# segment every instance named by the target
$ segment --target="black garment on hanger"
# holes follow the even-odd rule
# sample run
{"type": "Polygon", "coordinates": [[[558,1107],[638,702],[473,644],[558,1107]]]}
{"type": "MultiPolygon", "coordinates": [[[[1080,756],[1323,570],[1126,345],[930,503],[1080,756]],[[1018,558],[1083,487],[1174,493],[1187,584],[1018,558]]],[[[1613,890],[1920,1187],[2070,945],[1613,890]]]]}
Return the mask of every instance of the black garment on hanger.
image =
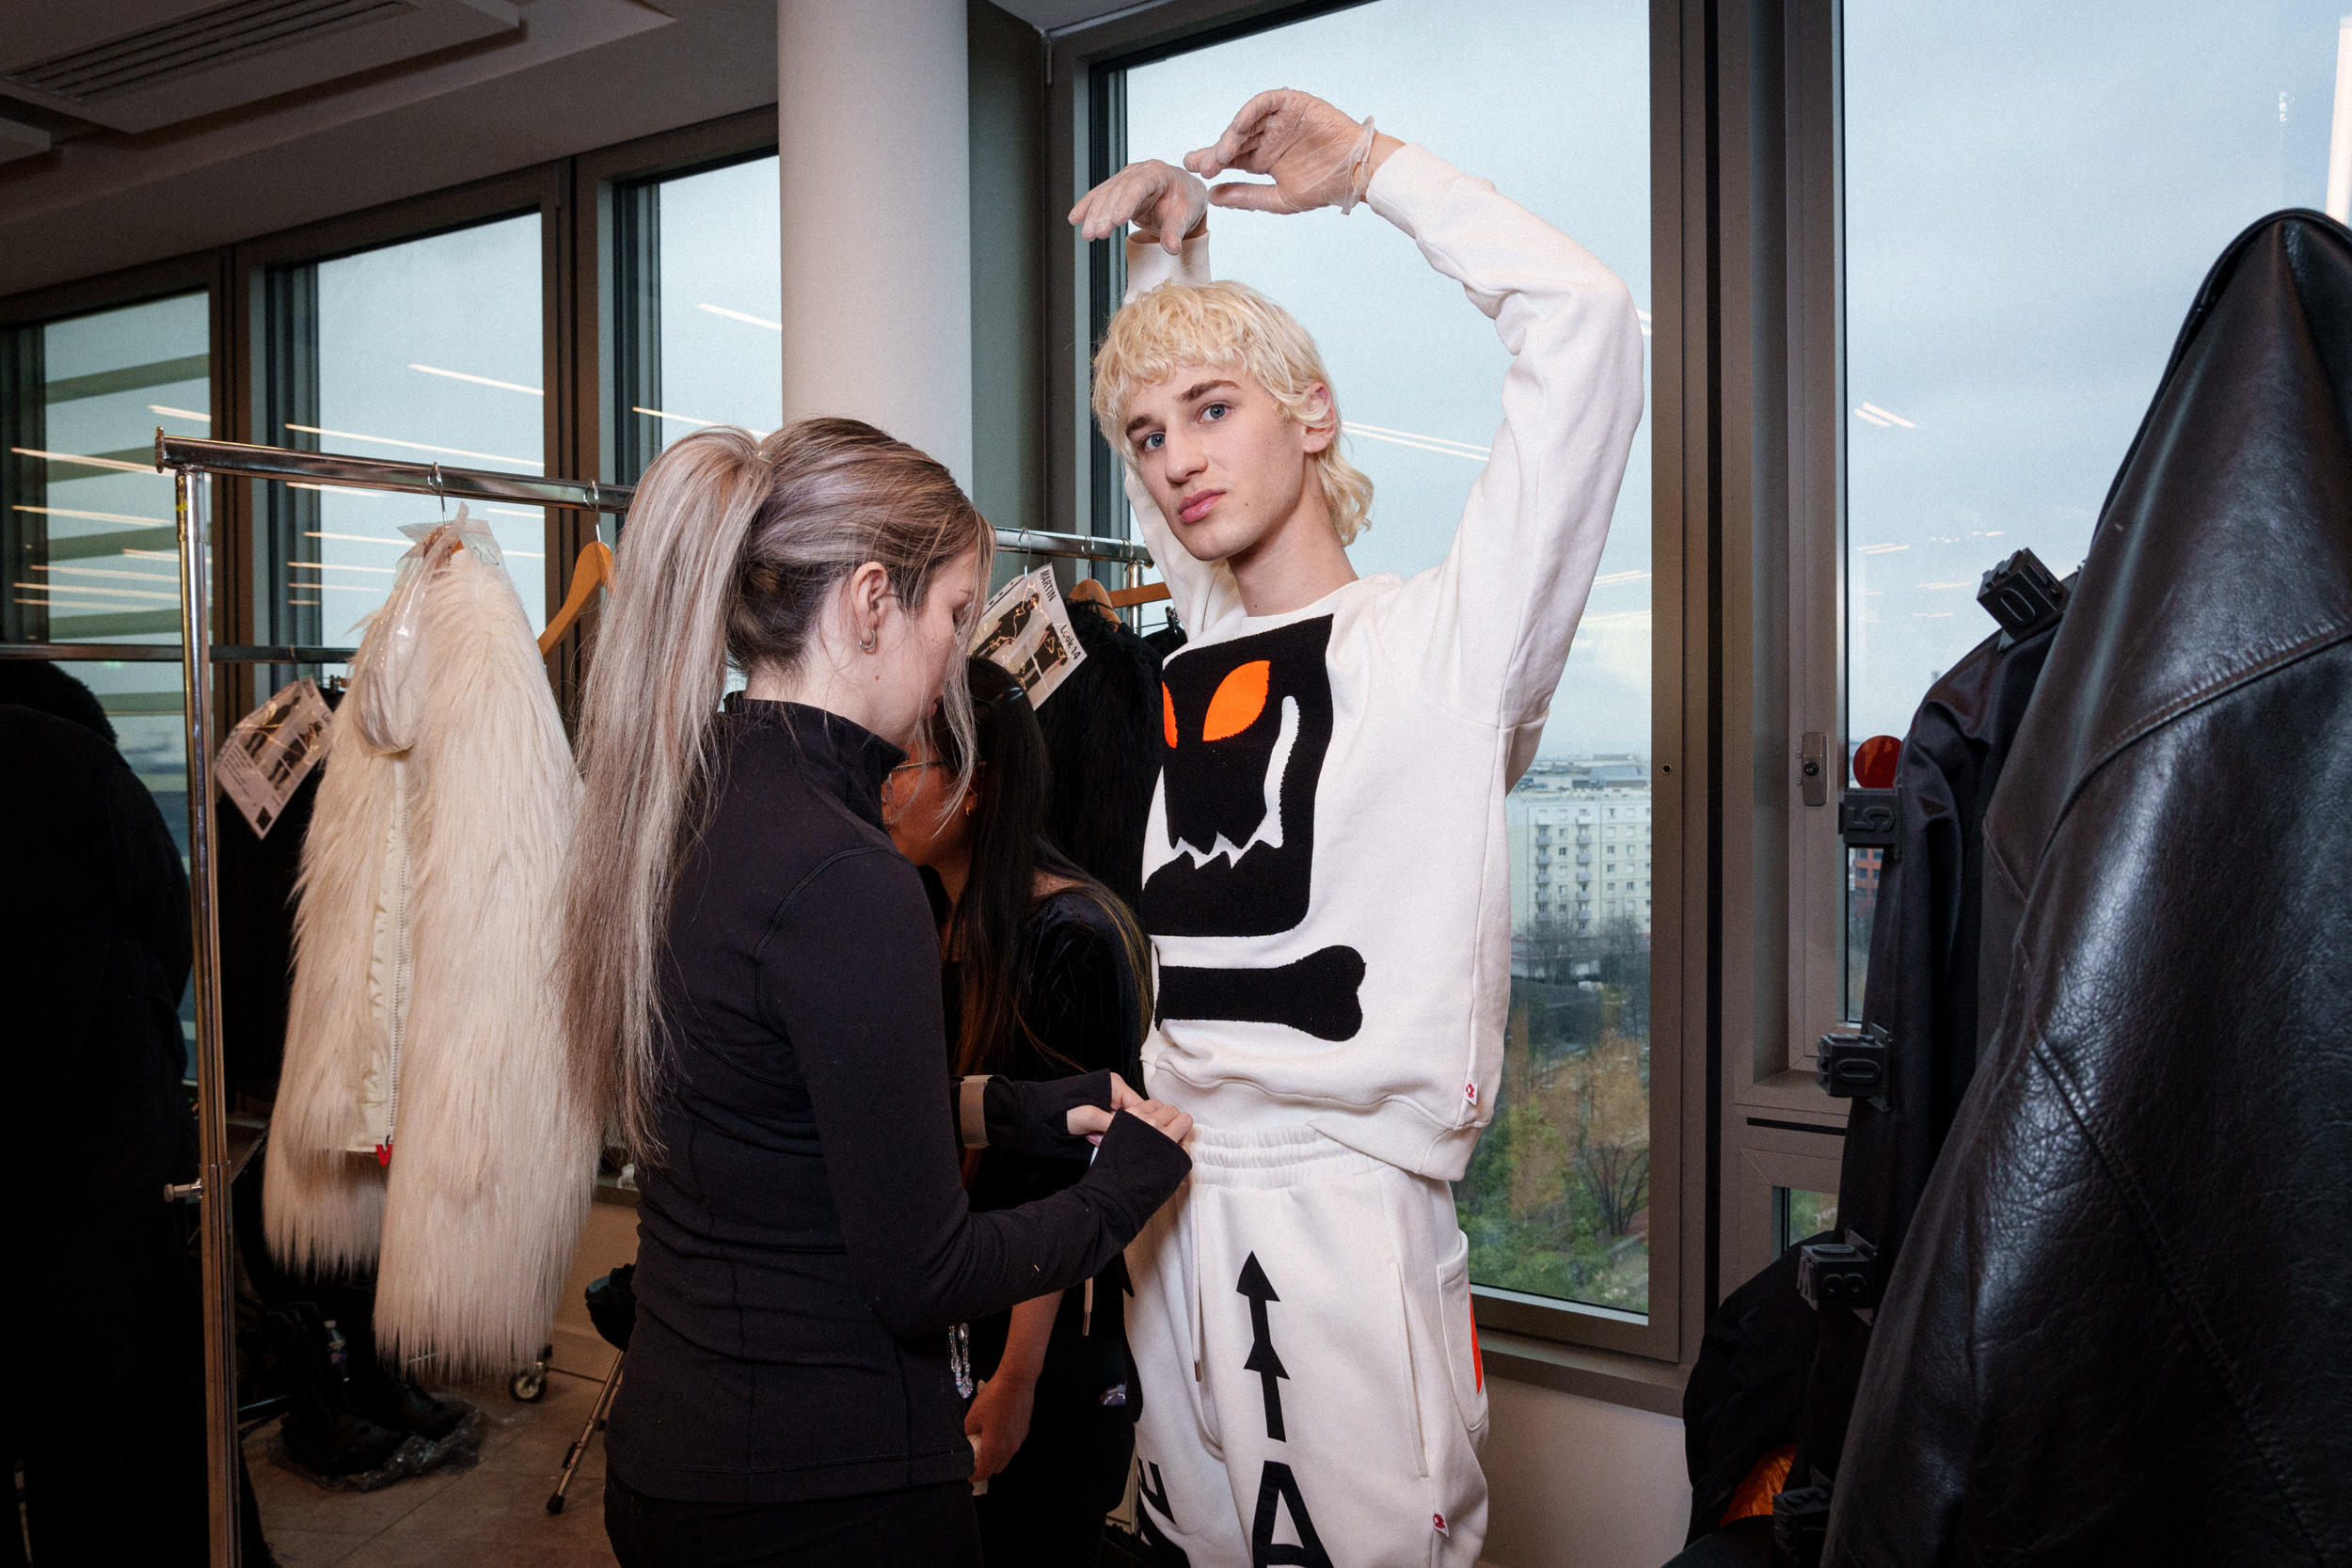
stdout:
{"type": "Polygon", "coordinates": [[[2314,213],[2267,218],[2232,243],[2206,280],[2109,499],[1985,822],[1982,961],[1986,1026],[1976,1076],[1915,1214],[1880,1310],[1844,1449],[1824,1560],[1834,1568],[1958,1563],[2338,1563],[2352,1529],[2352,232],[2314,213]]]}
{"type": "MultiPolygon", "coordinates": [[[[1999,632],[1977,646],[1930,689],[1901,746],[1898,778],[1901,797],[1898,844],[1883,860],[1861,1022],[1887,1031],[1891,1085],[1883,1112],[1867,1100],[1851,1101],[1838,1190],[1838,1225],[1876,1247],[1881,1271],[1892,1266],[1977,1065],[1982,822],[2057,631],[2054,626],[2014,642],[1999,632]]],[[[1807,1485],[1815,1471],[1835,1478],[1871,1328],[1850,1312],[1832,1311],[1823,1320],[1806,1393],[1804,1430],[1790,1485],[1807,1485]]]]}
{"type": "Polygon", "coordinates": [[[1143,842],[1159,769],[1162,727],[1159,652],[1128,627],[1080,603],[1072,610],[1072,620],[1086,658],[1036,711],[1052,766],[1052,791],[1045,820],[1046,833],[1056,846],[1134,909],[1140,896],[1143,842]]]}
{"type": "MultiPolygon", "coordinates": [[[[299,784],[265,837],[257,837],[241,811],[224,799],[215,816],[215,903],[218,913],[222,1038],[227,1082],[239,1092],[267,1095],[274,1091],[283,1056],[293,959],[294,890],[325,767],[323,760],[299,784]]],[[[321,693],[331,708],[340,705],[342,692],[325,687],[321,693]]]]}
{"type": "Polygon", "coordinates": [[[203,1562],[207,1517],[201,1305],[179,1222],[163,1186],[195,1175],[195,1130],[183,1083],[187,1054],[177,1008],[192,965],[188,886],[179,854],[153,799],[119,752],[94,696],[52,666],[9,671],[8,692],[40,706],[0,702],[0,1137],[11,1167],[0,1207],[0,1246],[12,1264],[0,1303],[0,1458],[23,1468],[24,1521],[36,1562],[203,1562]]]}

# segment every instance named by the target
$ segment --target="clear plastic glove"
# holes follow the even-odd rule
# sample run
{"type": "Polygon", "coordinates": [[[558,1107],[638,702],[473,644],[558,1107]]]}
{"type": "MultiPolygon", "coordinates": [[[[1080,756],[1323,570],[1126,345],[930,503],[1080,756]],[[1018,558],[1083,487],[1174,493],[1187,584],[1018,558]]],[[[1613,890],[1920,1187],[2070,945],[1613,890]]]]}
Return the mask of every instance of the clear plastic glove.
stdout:
{"type": "Polygon", "coordinates": [[[1205,218],[1210,198],[1205,182],[1175,166],[1157,160],[1145,160],[1131,164],[1092,189],[1072,209],[1068,220],[1089,241],[1107,238],[1122,224],[1132,225],[1141,237],[1156,240],[1171,256],[1180,252],[1183,242],[1205,218]]]}
{"type": "MultiPolygon", "coordinates": [[[[1370,117],[1359,124],[1330,104],[1307,93],[1286,88],[1260,93],[1249,101],[1214,145],[1186,154],[1184,167],[1199,176],[1213,176],[1232,170],[1271,176],[1272,185],[1234,182],[1218,184],[1208,195],[1212,205],[1233,209],[1295,214],[1332,205],[1347,213],[1361,198],[1376,164],[1375,126],[1370,117]]],[[[1393,148],[1395,138],[1378,138],[1393,148]]]]}

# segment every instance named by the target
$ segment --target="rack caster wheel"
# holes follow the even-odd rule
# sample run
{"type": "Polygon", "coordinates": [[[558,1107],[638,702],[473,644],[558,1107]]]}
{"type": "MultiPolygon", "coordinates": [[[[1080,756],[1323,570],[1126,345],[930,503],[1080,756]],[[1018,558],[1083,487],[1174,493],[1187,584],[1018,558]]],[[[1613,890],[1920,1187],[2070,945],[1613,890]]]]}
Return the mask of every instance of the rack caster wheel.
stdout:
{"type": "Polygon", "coordinates": [[[516,1402],[530,1403],[539,1402],[545,1395],[552,1349],[551,1345],[543,1348],[538,1360],[515,1373],[509,1384],[510,1396],[516,1402]]]}

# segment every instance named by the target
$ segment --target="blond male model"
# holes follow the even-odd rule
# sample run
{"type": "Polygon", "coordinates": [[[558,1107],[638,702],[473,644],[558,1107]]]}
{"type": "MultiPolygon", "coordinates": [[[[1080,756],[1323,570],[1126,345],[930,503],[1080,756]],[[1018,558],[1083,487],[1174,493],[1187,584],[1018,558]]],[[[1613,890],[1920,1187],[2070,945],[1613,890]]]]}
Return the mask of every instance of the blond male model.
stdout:
{"type": "MultiPolygon", "coordinates": [[[[1190,641],[1165,666],[1163,773],[1146,838],[1141,917],[1156,951],[1159,1018],[1143,1049],[1149,1092],[1197,1118],[1192,1180],[1130,1247],[1142,1527],[1148,1541],[1197,1566],[1474,1564],[1485,1533],[1486,1489],[1475,1456],[1486,1421],[1462,1236],[1449,1194],[1492,1110],[1509,998],[1509,897],[1503,796],[1533,756],[1601,553],[1642,402],[1642,339],[1628,290],[1594,256],[1490,186],[1301,92],[1254,97],[1217,142],[1173,166],[1137,163],[1089,193],[1071,215],[1090,239],[1128,223],[1130,293],[1096,358],[1095,410],[1190,641]],[[1294,213],[1360,200],[1409,237],[1491,322],[1510,354],[1499,429],[1443,562],[1412,578],[1357,578],[1343,546],[1366,519],[1371,483],[1339,455],[1339,408],[1311,338],[1254,290],[1207,278],[1207,206],[1294,213]],[[1232,169],[1272,177],[1207,190],[1196,177],[1232,169]]],[[[1379,301],[1356,304],[1376,329],[1379,301]]]]}

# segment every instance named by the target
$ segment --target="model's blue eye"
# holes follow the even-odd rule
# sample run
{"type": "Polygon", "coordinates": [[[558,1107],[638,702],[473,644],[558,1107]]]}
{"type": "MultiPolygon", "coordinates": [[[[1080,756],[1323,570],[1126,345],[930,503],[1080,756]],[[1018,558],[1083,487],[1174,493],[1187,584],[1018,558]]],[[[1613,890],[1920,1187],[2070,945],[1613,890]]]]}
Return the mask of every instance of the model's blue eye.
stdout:
{"type": "Polygon", "coordinates": [[[1164,434],[1155,432],[1144,436],[1139,443],[1140,450],[1147,451],[1155,451],[1160,443],[1164,441],[1164,434]]]}
{"type": "Polygon", "coordinates": [[[1222,403],[1214,403],[1203,406],[1201,413],[1203,420],[1221,420],[1230,410],[1230,405],[1222,403]]]}

